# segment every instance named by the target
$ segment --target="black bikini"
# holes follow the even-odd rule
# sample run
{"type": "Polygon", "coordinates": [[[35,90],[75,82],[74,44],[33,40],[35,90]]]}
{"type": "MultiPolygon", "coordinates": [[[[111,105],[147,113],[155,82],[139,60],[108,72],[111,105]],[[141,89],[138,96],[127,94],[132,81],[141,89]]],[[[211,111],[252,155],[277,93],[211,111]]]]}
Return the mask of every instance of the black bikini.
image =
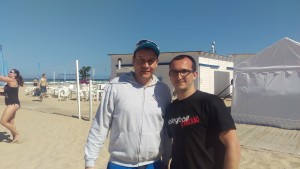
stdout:
{"type": "Polygon", "coordinates": [[[19,87],[10,87],[7,83],[4,88],[5,98],[5,104],[8,105],[16,104],[20,105],[20,102],[18,98],[18,93],[19,87]]]}

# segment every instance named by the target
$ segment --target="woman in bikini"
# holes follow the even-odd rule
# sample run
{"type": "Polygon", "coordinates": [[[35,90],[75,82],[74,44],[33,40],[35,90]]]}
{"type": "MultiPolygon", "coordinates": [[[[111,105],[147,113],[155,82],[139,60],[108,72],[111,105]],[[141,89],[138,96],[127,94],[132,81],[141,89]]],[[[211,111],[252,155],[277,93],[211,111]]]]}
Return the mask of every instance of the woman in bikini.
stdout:
{"type": "Polygon", "coordinates": [[[9,72],[8,77],[2,76],[0,76],[0,81],[3,81],[7,83],[4,87],[4,91],[2,94],[5,98],[5,103],[7,107],[5,109],[3,113],[1,118],[0,123],[10,131],[12,135],[12,140],[13,144],[18,142],[20,137],[19,132],[18,132],[14,123],[16,112],[20,107],[20,102],[18,96],[19,86],[23,86],[24,82],[22,77],[17,69],[13,69],[9,72]]]}

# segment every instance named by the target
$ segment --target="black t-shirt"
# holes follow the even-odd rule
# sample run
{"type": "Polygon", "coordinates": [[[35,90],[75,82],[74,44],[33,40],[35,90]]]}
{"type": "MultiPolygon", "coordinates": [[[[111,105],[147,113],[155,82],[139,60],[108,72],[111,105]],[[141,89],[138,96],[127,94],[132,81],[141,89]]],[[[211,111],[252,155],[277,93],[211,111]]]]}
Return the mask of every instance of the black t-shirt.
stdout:
{"type": "Polygon", "coordinates": [[[230,129],[235,129],[235,125],[230,113],[221,99],[214,95],[206,93],[197,90],[193,95],[183,100],[176,100],[171,103],[167,110],[165,121],[167,125],[169,137],[173,138],[172,156],[171,169],[219,169],[223,168],[224,161],[225,147],[219,140],[219,134],[223,131],[230,129]]]}

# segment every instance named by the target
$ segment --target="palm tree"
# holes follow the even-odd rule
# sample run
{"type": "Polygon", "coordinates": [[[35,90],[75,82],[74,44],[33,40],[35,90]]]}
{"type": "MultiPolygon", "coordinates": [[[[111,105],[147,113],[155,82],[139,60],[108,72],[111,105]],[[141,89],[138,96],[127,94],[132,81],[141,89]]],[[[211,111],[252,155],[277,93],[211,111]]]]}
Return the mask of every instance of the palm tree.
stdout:
{"type": "Polygon", "coordinates": [[[86,83],[87,83],[90,78],[91,73],[90,75],[89,72],[91,69],[91,67],[89,66],[85,67],[84,65],[79,71],[81,82],[86,83]]]}

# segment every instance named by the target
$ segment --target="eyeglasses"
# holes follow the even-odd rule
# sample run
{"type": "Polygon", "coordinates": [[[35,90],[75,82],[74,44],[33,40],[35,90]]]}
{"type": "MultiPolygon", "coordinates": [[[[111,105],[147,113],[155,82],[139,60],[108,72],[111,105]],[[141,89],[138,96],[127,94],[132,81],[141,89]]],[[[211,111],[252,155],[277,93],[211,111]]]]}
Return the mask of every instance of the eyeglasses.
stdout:
{"type": "Polygon", "coordinates": [[[13,71],[8,72],[10,73],[17,74],[13,71]]]}
{"type": "Polygon", "coordinates": [[[141,40],[136,44],[136,48],[137,48],[142,45],[147,44],[147,43],[155,45],[158,49],[159,49],[158,45],[154,42],[149,40],[141,40]]]}
{"type": "Polygon", "coordinates": [[[185,77],[189,75],[191,73],[195,71],[184,69],[183,69],[178,71],[176,70],[170,70],[169,72],[169,76],[172,77],[177,77],[179,73],[182,77],[185,77]]]}

